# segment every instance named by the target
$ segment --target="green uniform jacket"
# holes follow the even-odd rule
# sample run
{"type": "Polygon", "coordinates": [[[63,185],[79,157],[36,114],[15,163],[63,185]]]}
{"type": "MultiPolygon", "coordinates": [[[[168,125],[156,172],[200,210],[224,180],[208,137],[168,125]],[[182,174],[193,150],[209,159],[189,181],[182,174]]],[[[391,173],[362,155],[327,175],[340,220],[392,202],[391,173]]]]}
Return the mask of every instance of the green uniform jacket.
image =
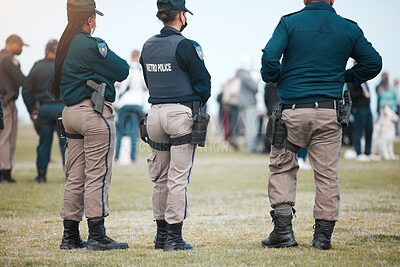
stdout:
{"type": "Polygon", "coordinates": [[[282,104],[293,104],[310,103],[318,101],[325,101],[342,98],[342,93],[344,82],[351,82],[357,85],[361,84],[375,77],[380,71],[382,67],[382,58],[366,38],[357,24],[339,16],[331,5],[325,2],[316,2],[308,5],[301,11],[282,17],[271,39],[263,50],[261,74],[264,82],[278,82],[277,90],[282,104]],[[351,68],[346,70],[346,64],[350,57],[356,60],[358,64],[351,68]]]}
{"type": "Polygon", "coordinates": [[[108,48],[107,44],[101,39],[92,37],[88,32],[83,30],[75,36],[71,43],[63,64],[61,83],[60,82],[61,97],[66,106],[70,106],[80,102],[86,98],[90,98],[93,92],[86,87],[86,80],[92,80],[98,83],[107,83],[105,95],[105,100],[111,102],[115,102],[115,90],[114,83],[117,81],[121,82],[126,79],[129,73],[129,66],[127,62],[118,56],[108,48]]]}

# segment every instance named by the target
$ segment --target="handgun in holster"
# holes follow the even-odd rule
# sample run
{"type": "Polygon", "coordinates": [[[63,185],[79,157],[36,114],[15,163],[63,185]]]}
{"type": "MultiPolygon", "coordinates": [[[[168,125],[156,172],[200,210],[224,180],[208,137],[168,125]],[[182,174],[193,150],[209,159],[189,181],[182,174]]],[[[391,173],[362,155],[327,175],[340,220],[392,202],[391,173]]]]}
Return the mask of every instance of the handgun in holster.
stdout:
{"type": "Polygon", "coordinates": [[[92,80],[88,80],[86,84],[88,88],[94,91],[91,97],[91,100],[94,106],[94,110],[100,114],[103,114],[104,104],[105,100],[104,95],[105,94],[106,84],[104,83],[98,84],[92,80]]]}
{"type": "Polygon", "coordinates": [[[338,100],[337,103],[337,115],[338,121],[343,127],[347,127],[349,125],[351,113],[352,103],[350,92],[349,90],[345,90],[343,94],[343,100],[338,100]]]}
{"type": "Polygon", "coordinates": [[[277,148],[280,149],[284,147],[290,151],[297,154],[300,150],[302,148],[292,143],[287,139],[288,135],[287,132],[287,128],[285,122],[282,118],[283,107],[282,104],[279,108],[274,110],[269,118],[266,134],[271,144],[277,148]]]}
{"type": "Polygon", "coordinates": [[[198,101],[194,101],[193,104],[193,124],[191,140],[191,144],[195,144],[201,146],[199,147],[203,147],[205,146],[207,131],[208,126],[210,119],[210,115],[201,111],[200,106],[200,102],[198,101]]]}

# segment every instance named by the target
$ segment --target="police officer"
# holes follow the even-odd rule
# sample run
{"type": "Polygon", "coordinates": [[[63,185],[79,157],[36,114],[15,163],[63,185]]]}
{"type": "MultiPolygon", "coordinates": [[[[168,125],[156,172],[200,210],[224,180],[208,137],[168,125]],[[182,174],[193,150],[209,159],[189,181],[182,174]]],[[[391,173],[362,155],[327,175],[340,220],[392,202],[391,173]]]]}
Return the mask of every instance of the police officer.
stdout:
{"type": "MultiPolygon", "coordinates": [[[[49,85],[54,73],[54,64],[58,42],[57,40],[49,40],[46,46],[45,53],[45,58],[35,63],[30,72],[27,78],[27,81],[22,91],[24,101],[33,121],[35,125],[35,128],[39,136],[39,144],[37,150],[37,160],[36,164],[38,174],[36,178],[28,180],[31,182],[46,183],[47,179],[46,177],[47,167],[50,160],[50,156],[54,130],[59,130],[56,126],[57,113],[62,111],[64,107],[64,103],[56,103],[52,97],[48,95],[49,85]]],[[[59,138],[59,144],[64,166],[65,145],[66,139],[59,138]]]]}
{"type": "Polygon", "coordinates": [[[18,117],[17,116],[17,108],[14,101],[18,98],[19,92],[19,87],[24,84],[26,78],[21,71],[19,62],[13,57],[16,55],[21,55],[24,46],[27,46],[18,35],[12,34],[6,40],[6,45],[4,49],[0,51],[0,98],[3,102],[5,131],[0,135],[0,183],[15,183],[16,181],[11,177],[11,173],[14,162],[14,153],[16,145],[18,117]]]}
{"type": "Polygon", "coordinates": [[[68,24],[60,40],[55,61],[55,71],[51,92],[57,100],[62,99],[66,106],[63,111],[62,118],[66,133],[67,139],[65,170],[67,177],[62,207],[60,214],[64,221],[64,233],[60,249],[73,249],[86,247],[90,250],[100,250],[125,249],[129,247],[127,243],[117,242],[106,236],[103,218],[109,215],[108,198],[108,193],[110,186],[115,140],[115,126],[114,121],[115,113],[111,104],[115,99],[114,81],[122,81],[128,76],[129,65],[108,48],[107,44],[102,39],[91,37],[96,25],[96,14],[102,16],[103,14],[95,9],[96,5],[93,0],[67,0],[67,6],[68,24]],[[99,109],[92,102],[91,98],[93,94],[102,100],[102,90],[95,92],[92,87],[86,85],[88,80],[98,84],[104,83],[106,86],[104,95],[105,103],[99,109]],[[79,232],[79,223],[82,219],[83,211],[87,217],[89,231],[88,242],[81,240],[79,232]]]}
{"type": "Polygon", "coordinates": [[[149,91],[149,101],[152,105],[148,115],[147,129],[153,153],[147,158],[150,178],[155,184],[153,192],[153,212],[157,225],[157,234],[155,240],[155,249],[164,249],[164,251],[181,250],[189,250],[194,247],[182,239],[182,230],[183,220],[188,216],[187,190],[195,153],[195,145],[182,140],[192,132],[193,121],[192,116],[192,106],[200,102],[203,106],[210,96],[211,83],[209,74],[205,66],[203,51],[199,44],[184,37],[181,33],[187,25],[186,14],[191,12],[185,8],[185,0],[157,0],[158,9],[157,16],[164,24],[160,34],[153,36],[144,44],[140,61],[143,67],[145,80],[149,91]]]}
{"type": "Polygon", "coordinates": [[[281,148],[273,147],[270,156],[270,174],[268,188],[270,204],[274,210],[270,212],[274,223],[274,228],[270,236],[262,240],[262,245],[269,247],[283,247],[298,246],[292,228],[292,208],[295,204],[296,176],[298,169],[296,150],[300,147],[308,147],[310,163],[314,170],[314,178],[316,186],[316,193],[314,209],[315,229],[312,245],[315,249],[326,250],[331,248],[331,237],[335,223],[338,219],[340,198],[339,194],[338,169],[339,153],[341,146],[342,127],[338,120],[337,114],[338,100],[342,98],[342,90],[345,81],[360,84],[373,78],[380,72],[382,65],[381,57],[366,39],[361,30],[355,22],[345,19],[337,15],[333,7],[334,0],[303,0],[306,6],[303,10],[282,17],[271,38],[263,50],[261,74],[264,81],[276,83],[281,106],[283,112],[282,116],[287,128],[287,145],[281,148]],[[351,56],[360,64],[346,70],[346,63],[351,56]],[[282,64],[279,62],[283,54],[282,64]]]}

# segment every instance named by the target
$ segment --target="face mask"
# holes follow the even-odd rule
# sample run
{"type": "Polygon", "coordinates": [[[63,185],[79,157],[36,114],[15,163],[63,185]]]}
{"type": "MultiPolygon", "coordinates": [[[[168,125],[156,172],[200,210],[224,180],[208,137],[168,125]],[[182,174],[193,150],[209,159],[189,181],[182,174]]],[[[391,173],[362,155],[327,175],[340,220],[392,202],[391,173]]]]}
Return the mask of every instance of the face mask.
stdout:
{"type": "Polygon", "coordinates": [[[185,17],[185,22],[186,23],[182,24],[180,31],[181,32],[187,27],[188,23],[187,24],[187,20],[185,17]]]}
{"type": "Polygon", "coordinates": [[[94,34],[96,27],[97,29],[97,24],[95,20],[92,18],[91,19],[94,23],[95,21],[95,27],[93,28],[89,25],[91,29],[90,35],[93,35],[94,34]]]}

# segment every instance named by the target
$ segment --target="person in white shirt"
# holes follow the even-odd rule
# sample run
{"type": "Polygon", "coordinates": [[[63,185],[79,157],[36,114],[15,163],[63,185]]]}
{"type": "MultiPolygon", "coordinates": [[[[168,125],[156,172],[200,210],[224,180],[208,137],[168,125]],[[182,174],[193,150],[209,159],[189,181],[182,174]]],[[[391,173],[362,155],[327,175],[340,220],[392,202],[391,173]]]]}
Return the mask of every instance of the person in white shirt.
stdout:
{"type": "Polygon", "coordinates": [[[115,161],[118,161],[120,152],[121,140],[123,136],[130,136],[131,140],[131,160],[133,163],[136,159],[136,145],[138,134],[138,128],[140,119],[143,115],[143,108],[147,94],[147,90],[142,72],[142,68],[139,63],[140,53],[138,50],[134,50],[131,57],[132,61],[130,67],[129,77],[121,84],[117,92],[117,100],[115,106],[117,110],[116,135],[117,135],[116,142],[116,148],[115,161]]]}

